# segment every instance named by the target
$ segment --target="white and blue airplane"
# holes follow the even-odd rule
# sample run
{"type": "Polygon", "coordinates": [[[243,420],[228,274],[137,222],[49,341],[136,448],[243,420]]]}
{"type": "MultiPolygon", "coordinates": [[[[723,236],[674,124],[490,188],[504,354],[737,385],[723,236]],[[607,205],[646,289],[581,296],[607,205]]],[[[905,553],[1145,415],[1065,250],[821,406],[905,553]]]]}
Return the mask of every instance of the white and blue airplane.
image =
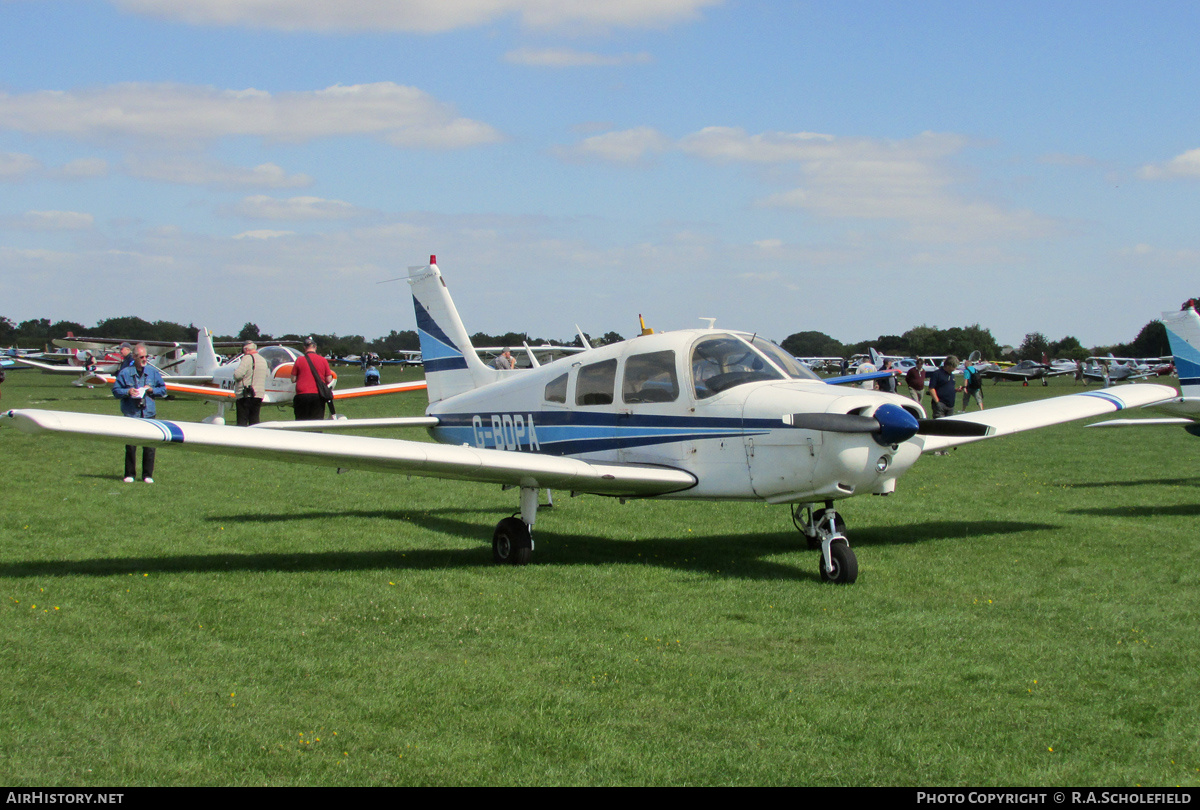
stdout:
{"type": "Polygon", "coordinates": [[[1189,433],[1200,436],[1200,315],[1189,303],[1182,310],[1163,313],[1162,318],[1174,358],[1175,369],[1180,382],[1181,396],[1143,406],[1168,415],[1158,418],[1113,420],[1095,423],[1088,427],[1109,427],[1158,425],[1167,424],[1184,426],[1189,433]]]}
{"type": "Polygon", "coordinates": [[[429,401],[425,416],[394,419],[266,423],[250,428],[27,409],[7,411],[5,421],[26,432],[66,433],[123,444],[159,445],[228,454],[496,484],[519,489],[520,514],[500,520],[493,533],[494,560],[521,565],[531,561],[539,489],[556,489],[616,497],[752,501],[791,505],[793,521],[820,555],[819,572],[826,582],[852,583],[859,568],[834,502],[861,494],[892,494],[898,478],[925,453],[979,440],[1165,400],[1176,395],[1171,387],[1147,384],[1087,392],[935,420],[927,419],[919,404],[896,394],[828,384],[774,344],[755,334],[710,327],[641,335],[521,371],[488,368],[474,351],[434,256],[428,265],[410,269],[409,276],[426,374],[429,401]],[[338,434],[336,429],[380,423],[425,426],[439,443],[338,434]],[[336,432],[309,434],[277,429],[294,427],[336,432]]]}

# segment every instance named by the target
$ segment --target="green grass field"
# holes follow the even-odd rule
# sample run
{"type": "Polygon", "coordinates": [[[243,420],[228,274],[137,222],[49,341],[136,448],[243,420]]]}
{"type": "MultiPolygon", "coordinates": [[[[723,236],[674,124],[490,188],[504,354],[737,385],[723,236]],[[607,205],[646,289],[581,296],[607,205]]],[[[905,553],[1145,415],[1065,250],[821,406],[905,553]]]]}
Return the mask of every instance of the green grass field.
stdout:
{"type": "MultiPolygon", "coordinates": [[[[707,784],[872,785],[1199,785],[1200,781],[1200,477],[1197,440],[1176,428],[1087,430],[1075,423],[977,444],[919,462],[891,495],[840,502],[862,573],[853,587],[825,586],[786,509],[755,504],[630,501],[555,494],[555,508],[539,511],[534,564],[521,568],[494,566],[489,541],[496,520],[516,511],[517,494],[496,487],[160,450],[154,486],[121,484],[121,447],[0,429],[3,475],[0,549],[0,784],[73,786],[146,785],[707,784]]],[[[0,406],[118,412],[106,390],[82,390],[33,371],[9,372],[0,406]]],[[[989,406],[1079,390],[1067,379],[1049,386],[986,385],[989,406]]],[[[351,417],[423,412],[421,392],[341,407],[351,417]]],[[[161,402],[162,418],[196,421],[209,411],[199,403],[161,402]]]]}

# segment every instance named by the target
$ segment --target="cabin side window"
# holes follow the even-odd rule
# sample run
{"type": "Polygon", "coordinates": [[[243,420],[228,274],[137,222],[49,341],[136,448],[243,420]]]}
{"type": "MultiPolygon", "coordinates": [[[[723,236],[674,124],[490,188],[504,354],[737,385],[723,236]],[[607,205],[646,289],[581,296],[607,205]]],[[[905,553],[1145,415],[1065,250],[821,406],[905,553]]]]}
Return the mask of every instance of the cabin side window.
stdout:
{"type": "Polygon", "coordinates": [[[668,350],[628,356],[625,362],[622,390],[623,402],[630,403],[674,402],[678,397],[679,388],[674,351],[668,350]]]}
{"type": "Polygon", "coordinates": [[[546,385],[544,393],[544,399],[549,402],[565,404],[566,402],[568,375],[564,373],[546,385]]]}
{"type": "Polygon", "coordinates": [[[584,366],[579,369],[576,384],[576,404],[581,406],[594,405],[608,405],[613,403],[617,361],[612,359],[584,366]]]}

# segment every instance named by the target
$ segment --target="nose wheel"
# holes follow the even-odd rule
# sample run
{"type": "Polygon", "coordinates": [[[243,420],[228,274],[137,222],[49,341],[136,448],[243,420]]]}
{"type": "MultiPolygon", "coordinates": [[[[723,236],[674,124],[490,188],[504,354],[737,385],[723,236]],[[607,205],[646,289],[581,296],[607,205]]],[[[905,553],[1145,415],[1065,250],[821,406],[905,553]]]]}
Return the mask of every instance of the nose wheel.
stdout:
{"type": "Polygon", "coordinates": [[[813,510],[811,504],[803,507],[793,507],[793,522],[805,536],[810,549],[819,549],[821,553],[818,570],[823,581],[838,584],[850,584],[856,581],[858,574],[857,557],[849,546],[844,519],[834,509],[831,501],[827,501],[824,508],[813,510]],[[802,508],[804,515],[798,514],[802,508]]]}

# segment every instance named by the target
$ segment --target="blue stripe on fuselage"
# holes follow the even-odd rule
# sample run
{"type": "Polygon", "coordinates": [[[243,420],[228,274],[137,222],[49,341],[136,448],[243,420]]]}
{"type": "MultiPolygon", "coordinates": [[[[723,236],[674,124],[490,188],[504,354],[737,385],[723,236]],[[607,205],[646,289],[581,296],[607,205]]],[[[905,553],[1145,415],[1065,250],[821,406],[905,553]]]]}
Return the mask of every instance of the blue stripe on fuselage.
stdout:
{"type": "Polygon", "coordinates": [[[517,412],[438,414],[439,425],[430,432],[443,443],[502,449],[530,451],[556,455],[574,455],[678,442],[733,438],[760,435],[785,426],[777,420],[745,420],[737,418],[713,418],[634,414],[590,413],[571,411],[539,411],[535,412],[517,412]]]}

